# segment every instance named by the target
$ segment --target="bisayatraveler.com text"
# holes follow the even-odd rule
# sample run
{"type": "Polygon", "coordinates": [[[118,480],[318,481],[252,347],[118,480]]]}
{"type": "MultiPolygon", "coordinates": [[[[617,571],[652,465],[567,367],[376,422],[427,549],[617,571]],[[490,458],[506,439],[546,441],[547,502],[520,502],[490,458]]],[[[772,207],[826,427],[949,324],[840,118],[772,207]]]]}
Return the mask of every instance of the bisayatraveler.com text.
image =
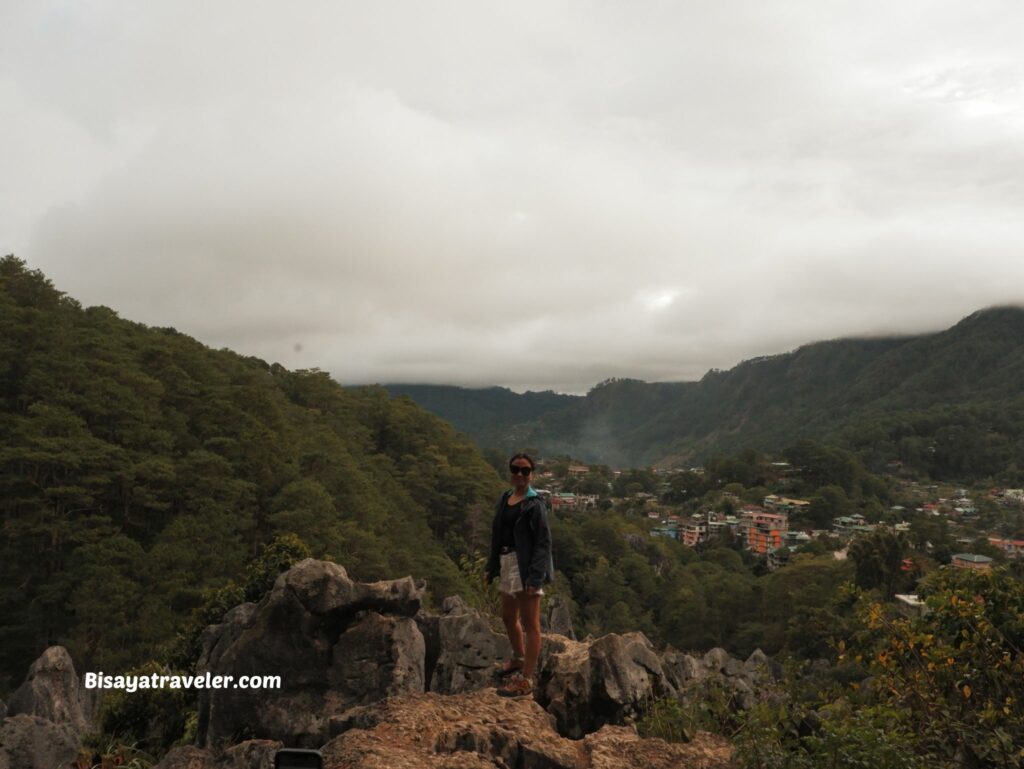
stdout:
{"type": "Polygon", "coordinates": [[[133,692],[144,689],[280,689],[282,677],[271,675],[234,676],[230,675],[212,675],[208,672],[202,675],[167,675],[156,673],[144,675],[107,675],[102,672],[96,673],[90,672],[84,674],[84,686],[88,689],[115,689],[133,692]]]}

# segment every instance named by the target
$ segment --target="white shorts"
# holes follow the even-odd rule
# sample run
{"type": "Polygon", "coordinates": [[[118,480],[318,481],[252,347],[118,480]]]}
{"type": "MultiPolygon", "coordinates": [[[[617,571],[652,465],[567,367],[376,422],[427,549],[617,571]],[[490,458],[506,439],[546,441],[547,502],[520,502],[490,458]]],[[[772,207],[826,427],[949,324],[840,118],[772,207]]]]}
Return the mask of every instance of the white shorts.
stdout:
{"type": "MultiPolygon", "coordinates": [[[[515,552],[500,555],[500,567],[499,590],[502,593],[510,596],[522,592],[524,588],[519,571],[517,556],[515,552]]],[[[543,589],[538,589],[535,594],[540,595],[544,594],[543,589]]]]}

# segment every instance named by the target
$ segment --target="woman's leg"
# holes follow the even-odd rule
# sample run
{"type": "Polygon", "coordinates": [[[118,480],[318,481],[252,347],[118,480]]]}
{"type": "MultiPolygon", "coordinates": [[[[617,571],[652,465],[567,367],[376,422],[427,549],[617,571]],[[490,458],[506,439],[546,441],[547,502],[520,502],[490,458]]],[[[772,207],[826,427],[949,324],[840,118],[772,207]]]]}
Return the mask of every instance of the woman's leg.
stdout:
{"type": "Polygon", "coordinates": [[[514,656],[520,659],[524,658],[524,645],[523,630],[519,621],[519,605],[516,597],[502,593],[502,618],[507,632],[514,656]]]}
{"type": "Polygon", "coordinates": [[[534,676],[541,648],[540,610],[541,597],[537,595],[529,595],[525,590],[517,594],[518,610],[522,621],[523,631],[525,638],[525,657],[522,670],[523,675],[532,681],[534,676]]]}

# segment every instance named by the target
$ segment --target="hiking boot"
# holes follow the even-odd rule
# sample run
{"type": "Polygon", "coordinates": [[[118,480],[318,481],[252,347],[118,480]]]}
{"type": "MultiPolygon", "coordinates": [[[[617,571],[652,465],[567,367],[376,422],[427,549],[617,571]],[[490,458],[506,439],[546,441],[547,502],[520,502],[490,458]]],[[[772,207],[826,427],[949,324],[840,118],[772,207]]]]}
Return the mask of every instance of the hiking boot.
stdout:
{"type": "Polygon", "coordinates": [[[500,678],[505,678],[519,671],[522,667],[524,661],[522,657],[514,656],[504,662],[495,663],[494,669],[495,675],[500,678]]]}
{"type": "Polygon", "coordinates": [[[505,684],[501,687],[497,689],[497,695],[504,697],[521,697],[530,696],[533,694],[531,681],[518,672],[509,676],[505,684]]]}

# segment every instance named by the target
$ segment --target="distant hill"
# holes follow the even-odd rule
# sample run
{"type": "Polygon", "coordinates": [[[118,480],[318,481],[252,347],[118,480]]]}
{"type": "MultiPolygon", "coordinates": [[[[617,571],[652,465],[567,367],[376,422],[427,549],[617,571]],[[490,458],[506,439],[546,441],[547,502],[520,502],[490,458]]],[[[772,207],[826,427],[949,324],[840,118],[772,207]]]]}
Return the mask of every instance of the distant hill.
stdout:
{"type": "Polygon", "coordinates": [[[479,445],[487,447],[502,447],[515,445],[530,428],[530,423],[552,415],[582,400],[582,396],[559,394],[552,391],[516,393],[504,387],[472,388],[439,385],[387,384],[383,388],[394,397],[407,397],[423,408],[444,419],[474,439],[479,445]]]}
{"type": "MultiPolygon", "coordinates": [[[[997,307],[976,312],[943,332],[914,336],[826,341],[807,345],[789,353],[746,361],[727,371],[711,371],[698,382],[650,383],[627,379],[603,381],[582,398],[565,397],[562,408],[532,411],[525,397],[507,393],[508,408],[496,400],[489,420],[479,400],[471,422],[450,406],[436,410],[410,387],[406,393],[483,444],[505,449],[528,444],[547,454],[567,453],[584,460],[625,466],[695,462],[712,454],[754,448],[776,452],[805,437],[853,446],[875,470],[897,459],[936,477],[973,479],[991,476],[1011,481],[1024,471],[1024,307],[997,307]],[[518,409],[528,416],[514,425],[508,417],[518,409]]],[[[477,391],[446,388],[445,401],[452,403],[477,391]]]]}

